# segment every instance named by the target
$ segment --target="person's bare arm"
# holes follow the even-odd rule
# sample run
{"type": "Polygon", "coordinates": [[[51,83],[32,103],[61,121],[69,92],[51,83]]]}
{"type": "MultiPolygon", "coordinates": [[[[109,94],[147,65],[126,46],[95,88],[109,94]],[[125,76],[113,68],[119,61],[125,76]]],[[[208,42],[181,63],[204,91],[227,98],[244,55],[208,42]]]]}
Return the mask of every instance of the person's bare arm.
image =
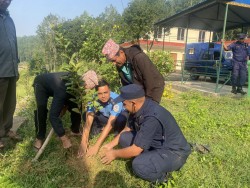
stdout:
{"type": "Polygon", "coordinates": [[[225,43],[225,40],[223,38],[221,41],[222,46],[223,44],[223,48],[226,52],[227,51],[229,50],[225,43]]]}
{"type": "Polygon", "coordinates": [[[78,157],[82,157],[87,151],[88,147],[88,142],[89,138],[90,130],[91,129],[94,118],[94,113],[92,112],[87,112],[86,115],[86,122],[83,128],[83,131],[82,138],[78,152],[78,157]]]}
{"type": "Polygon", "coordinates": [[[112,124],[115,122],[116,118],[116,116],[110,116],[107,123],[101,133],[101,134],[94,145],[89,147],[86,155],[88,156],[92,156],[97,154],[99,150],[100,147],[108,135],[112,128],[112,124]]]}
{"type": "Polygon", "coordinates": [[[101,157],[101,162],[104,164],[109,164],[114,160],[117,158],[131,158],[139,155],[143,150],[143,149],[139,147],[134,144],[131,146],[126,148],[114,150],[114,149],[104,151],[102,156],[101,157]]]}
{"type": "Polygon", "coordinates": [[[101,148],[102,152],[104,150],[109,150],[113,148],[118,145],[120,136],[123,132],[130,131],[132,130],[128,127],[126,125],[125,127],[112,141],[102,146],[101,148]]]}

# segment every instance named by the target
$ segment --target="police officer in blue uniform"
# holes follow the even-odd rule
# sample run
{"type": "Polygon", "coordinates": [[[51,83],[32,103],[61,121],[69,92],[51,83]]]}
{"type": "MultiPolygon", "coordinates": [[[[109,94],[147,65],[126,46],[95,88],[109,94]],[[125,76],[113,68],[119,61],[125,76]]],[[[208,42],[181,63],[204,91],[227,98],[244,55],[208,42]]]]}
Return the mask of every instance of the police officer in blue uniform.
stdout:
{"type": "Polygon", "coordinates": [[[238,34],[238,40],[226,47],[224,42],[224,49],[227,50],[232,50],[233,54],[233,64],[232,83],[232,90],[231,92],[235,94],[240,93],[243,95],[247,93],[244,91],[243,91],[242,87],[245,83],[247,78],[247,62],[249,58],[249,49],[248,44],[244,42],[244,40],[246,37],[246,35],[242,33],[238,34]]]}
{"type": "Polygon", "coordinates": [[[134,158],[132,164],[133,172],[142,179],[154,182],[156,181],[161,182],[165,179],[167,172],[171,172],[179,169],[183,166],[191,152],[190,146],[184,136],[176,121],[170,112],[151,99],[145,97],[145,94],[142,86],[135,84],[131,84],[121,88],[121,93],[119,97],[115,99],[115,102],[119,102],[123,101],[123,105],[130,113],[128,126],[126,126],[122,132],[109,143],[102,147],[101,163],[108,164],[117,158],[134,158]],[[119,144],[123,149],[112,149],[119,144]]]}
{"type": "Polygon", "coordinates": [[[104,80],[100,80],[96,87],[98,98],[97,102],[101,105],[98,110],[89,105],[87,108],[86,117],[82,138],[81,144],[78,153],[78,157],[84,156],[85,152],[88,157],[96,155],[105,139],[113,128],[114,132],[119,133],[124,128],[127,121],[128,112],[124,109],[121,102],[116,104],[112,101],[119,95],[116,93],[111,91],[108,83],[104,80]],[[88,141],[89,139],[89,135],[96,135],[98,134],[101,133],[94,145],[89,146],[88,141]]]}

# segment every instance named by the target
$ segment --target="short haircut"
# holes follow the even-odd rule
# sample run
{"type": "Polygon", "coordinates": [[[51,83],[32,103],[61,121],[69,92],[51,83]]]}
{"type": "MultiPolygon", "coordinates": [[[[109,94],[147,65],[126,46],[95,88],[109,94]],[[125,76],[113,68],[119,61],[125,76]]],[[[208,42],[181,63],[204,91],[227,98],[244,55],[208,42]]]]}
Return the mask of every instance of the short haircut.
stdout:
{"type": "Polygon", "coordinates": [[[108,86],[109,88],[109,83],[103,79],[102,79],[98,81],[98,84],[95,88],[97,91],[99,87],[108,86]]]}

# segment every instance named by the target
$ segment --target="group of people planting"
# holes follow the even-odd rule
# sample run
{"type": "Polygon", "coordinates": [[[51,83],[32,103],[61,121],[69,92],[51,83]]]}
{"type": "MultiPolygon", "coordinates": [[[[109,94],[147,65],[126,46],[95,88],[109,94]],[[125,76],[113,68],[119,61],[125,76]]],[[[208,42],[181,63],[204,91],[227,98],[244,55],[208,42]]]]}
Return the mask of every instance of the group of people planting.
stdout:
{"type": "MultiPolygon", "coordinates": [[[[90,90],[95,89],[97,94],[97,101],[101,106],[97,109],[89,105],[85,111],[84,116],[72,110],[78,106],[70,99],[77,97],[67,92],[68,80],[64,77],[71,77],[71,72],[60,72],[41,74],[36,77],[33,84],[35,97],[37,106],[34,115],[36,138],[34,142],[34,147],[39,150],[42,146],[46,137],[47,119],[49,113],[49,120],[56,134],[61,140],[63,148],[70,148],[72,145],[70,138],[66,134],[62,121],[62,117],[66,110],[70,111],[71,127],[70,135],[82,137],[78,152],[78,157],[87,156],[89,157],[100,154],[102,164],[110,164],[113,160],[121,158],[127,159],[132,158],[132,167],[134,174],[145,180],[153,182],[161,182],[165,181],[168,173],[179,169],[183,166],[191,152],[190,146],[172,114],[159,104],[164,90],[164,78],[149,58],[137,44],[127,48],[123,48],[110,38],[103,47],[102,52],[106,57],[108,61],[113,63],[116,67],[122,84],[119,95],[112,91],[108,82],[99,78],[93,70],[87,71],[81,78],[84,84],[80,86],[90,90]],[[114,139],[110,142],[103,145],[104,141],[112,130],[115,135],[114,139]],[[97,141],[92,145],[89,144],[89,138],[98,135],[97,141]],[[48,108],[48,98],[53,97],[49,111],[48,108]],[[85,124],[81,131],[81,120],[83,117],[85,124]]],[[[7,10],[12,0],[0,0],[0,104],[0,148],[5,147],[2,138],[7,136],[13,139],[18,140],[22,139],[15,132],[11,131],[16,103],[16,82],[19,78],[18,69],[18,59],[16,33],[14,24],[7,10]]],[[[246,79],[246,69],[245,62],[248,57],[247,52],[248,46],[244,41],[245,35],[241,34],[238,41],[228,46],[224,46],[225,50],[232,50],[234,55],[233,74],[233,83],[232,92],[244,94],[246,93],[241,89],[246,79]]]]}
{"type": "Polygon", "coordinates": [[[82,135],[82,139],[79,148],[78,157],[86,156],[90,157],[100,153],[102,164],[109,164],[114,160],[120,158],[133,158],[132,167],[135,174],[143,179],[153,182],[157,181],[160,182],[165,181],[167,172],[178,170],[184,165],[191,151],[190,146],[185,138],[171,113],[163,107],[159,105],[164,89],[164,79],[163,77],[149,58],[137,44],[127,48],[122,48],[111,39],[106,42],[103,48],[102,52],[106,57],[108,61],[113,63],[117,67],[122,85],[119,95],[111,90],[109,83],[99,78],[93,70],[87,71],[81,78],[86,89],[95,89],[100,106],[97,110],[92,106],[88,106],[83,118],[86,123],[80,131],[81,115],[72,110],[77,105],[70,100],[73,96],[67,93],[67,80],[63,79],[65,75],[70,77],[70,73],[66,72],[49,73],[38,75],[35,79],[33,84],[34,88],[37,105],[35,112],[36,139],[34,145],[37,149],[41,148],[45,138],[46,132],[47,108],[48,98],[53,97],[49,113],[49,120],[55,132],[60,139],[64,148],[70,148],[72,144],[63,127],[61,117],[66,108],[70,112],[71,124],[71,135],[82,135]],[[102,145],[108,135],[112,130],[115,135],[114,139],[109,143],[102,145]],[[98,135],[97,140],[94,145],[89,145],[89,138],[98,135]],[[114,149],[118,144],[120,149],[114,149]]]}
{"type": "MultiPolygon", "coordinates": [[[[79,148],[78,157],[95,155],[99,152],[102,164],[109,164],[114,160],[120,158],[133,158],[132,167],[135,174],[143,179],[154,182],[156,181],[161,182],[165,180],[167,173],[181,168],[185,162],[190,153],[190,147],[171,113],[159,105],[164,89],[164,79],[153,63],[138,45],[134,45],[128,48],[123,48],[110,39],[104,46],[102,52],[106,57],[108,61],[113,62],[116,66],[121,80],[122,86],[120,90],[120,95],[111,91],[109,84],[105,80],[99,79],[93,70],[87,71],[81,78],[85,88],[90,90],[95,89],[100,106],[97,110],[92,106],[88,106],[84,115],[85,124],[81,131],[81,115],[73,110],[78,106],[70,99],[77,97],[67,92],[68,80],[64,77],[71,77],[71,72],[58,72],[41,74],[35,77],[33,85],[37,108],[34,113],[36,136],[34,143],[34,147],[39,150],[42,146],[46,137],[47,115],[55,133],[61,140],[63,148],[67,149],[72,146],[71,140],[66,133],[62,121],[62,117],[66,110],[70,111],[71,127],[70,135],[83,136],[79,148]],[[109,143],[102,145],[112,129],[115,135],[113,140],[109,143]],[[94,146],[89,145],[89,137],[100,134],[94,146]],[[53,97],[49,111],[48,108],[48,98],[53,97]],[[119,145],[118,149],[114,148],[119,145]]],[[[0,148],[4,148],[5,144],[2,138],[7,136],[15,140],[21,140],[20,136],[11,130],[13,123],[13,119],[16,103],[16,82],[19,78],[18,67],[19,62],[17,48],[17,42],[15,26],[7,10],[12,0],[0,0],[0,103],[0,148]]]]}

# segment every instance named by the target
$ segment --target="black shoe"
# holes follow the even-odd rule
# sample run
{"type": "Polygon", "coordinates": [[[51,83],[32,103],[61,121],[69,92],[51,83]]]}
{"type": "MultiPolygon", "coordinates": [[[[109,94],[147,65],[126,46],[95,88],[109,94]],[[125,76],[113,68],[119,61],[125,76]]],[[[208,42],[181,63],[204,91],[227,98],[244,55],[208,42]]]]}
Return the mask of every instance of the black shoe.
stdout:
{"type": "Polygon", "coordinates": [[[237,93],[241,93],[239,94],[245,95],[246,93],[247,92],[243,91],[242,87],[238,87],[237,89],[237,93]]]}
{"type": "Polygon", "coordinates": [[[237,91],[235,86],[232,86],[232,90],[231,93],[237,94],[237,91]]]}

